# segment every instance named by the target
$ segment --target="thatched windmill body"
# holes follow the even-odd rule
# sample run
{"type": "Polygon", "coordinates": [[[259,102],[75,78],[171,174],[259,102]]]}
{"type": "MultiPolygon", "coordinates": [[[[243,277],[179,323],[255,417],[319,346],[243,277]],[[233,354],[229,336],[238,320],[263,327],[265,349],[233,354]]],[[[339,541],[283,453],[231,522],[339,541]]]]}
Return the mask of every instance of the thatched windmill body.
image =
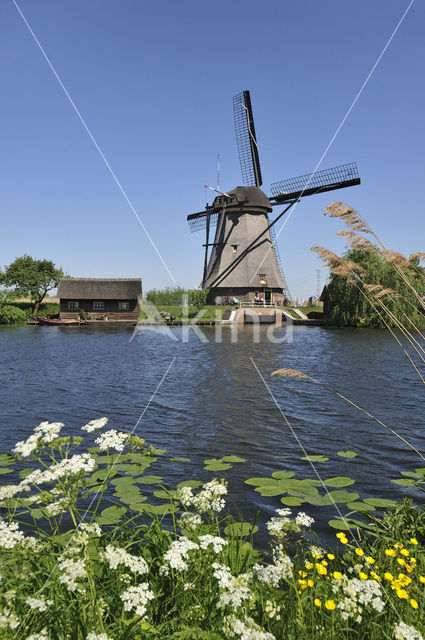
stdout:
{"type": "Polygon", "coordinates": [[[241,301],[261,300],[265,303],[283,303],[285,298],[292,300],[282,268],[274,233],[274,224],[302,197],[358,184],[360,180],[356,165],[352,163],[271,184],[272,196],[268,197],[260,188],[262,180],[257,143],[249,91],[244,91],[233,98],[233,107],[237,145],[244,185],[217,196],[211,206],[207,206],[205,210],[188,216],[189,225],[192,231],[206,229],[204,267],[202,289],[209,289],[209,302],[219,303],[229,298],[236,298],[241,301]],[[277,217],[271,218],[273,207],[282,204],[286,207],[277,217]],[[210,230],[216,225],[214,241],[210,243],[210,230]]]}

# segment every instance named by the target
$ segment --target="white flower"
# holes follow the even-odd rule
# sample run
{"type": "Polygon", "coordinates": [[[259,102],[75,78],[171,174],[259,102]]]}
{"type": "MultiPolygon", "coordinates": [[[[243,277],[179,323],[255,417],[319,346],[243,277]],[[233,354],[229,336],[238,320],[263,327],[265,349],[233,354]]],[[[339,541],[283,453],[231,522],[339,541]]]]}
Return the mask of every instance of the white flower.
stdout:
{"type": "Polygon", "coordinates": [[[113,429],[103,433],[95,440],[95,444],[97,444],[101,450],[113,449],[118,452],[122,452],[125,446],[125,441],[129,438],[128,434],[121,432],[119,432],[113,429]]]}
{"type": "Polygon", "coordinates": [[[48,504],[45,508],[49,516],[53,517],[65,512],[66,512],[69,505],[69,500],[65,498],[61,498],[61,499],[55,502],[48,504]]]}
{"type": "Polygon", "coordinates": [[[423,637],[421,633],[413,627],[409,626],[403,622],[400,622],[394,626],[394,636],[395,640],[423,640],[423,637]]]}
{"type": "Polygon", "coordinates": [[[149,569],[148,565],[144,558],[135,556],[130,554],[123,549],[112,545],[107,545],[104,553],[104,557],[111,569],[116,569],[121,563],[135,573],[142,574],[148,573],[149,569]]]}
{"type": "Polygon", "coordinates": [[[82,523],[79,525],[79,529],[88,533],[88,534],[92,534],[97,537],[101,537],[102,533],[102,529],[100,525],[96,523],[82,523]]]}
{"type": "Polygon", "coordinates": [[[81,559],[63,558],[58,565],[59,570],[63,572],[58,578],[59,582],[66,585],[69,591],[75,591],[78,586],[76,582],[77,579],[86,577],[85,562],[81,559]]]}
{"type": "Polygon", "coordinates": [[[178,498],[184,507],[192,506],[201,513],[209,511],[219,512],[225,507],[225,500],[221,497],[227,493],[227,489],[224,481],[220,482],[216,479],[215,479],[205,484],[202,489],[197,495],[193,495],[193,490],[189,487],[183,487],[178,490],[178,498]]]}
{"type": "Polygon", "coordinates": [[[238,637],[242,640],[276,640],[274,635],[261,629],[251,618],[247,617],[244,621],[240,620],[233,615],[229,615],[224,618],[224,624],[223,629],[226,638],[233,638],[238,637]]]}
{"type": "Polygon", "coordinates": [[[228,606],[235,610],[239,608],[245,600],[252,601],[253,595],[248,586],[251,579],[251,574],[241,574],[235,578],[231,573],[229,567],[213,562],[212,566],[215,570],[213,574],[218,581],[219,585],[222,590],[217,605],[219,609],[228,606]]]}
{"type": "Polygon", "coordinates": [[[43,598],[37,598],[27,597],[25,602],[29,605],[30,609],[32,610],[36,609],[40,612],[42,612],[46,611],[49,606],[53,605],[53,601],[51,600],[47,600],[43,598]]]}
{"type": "Polygon", "coordinates": [[[19,524],[12,522],[9,524],[3,520],[0,520],[0,547],[7,549],[11,549],[23,541],[25,537],[23,533],[19,529],[19,524]]]}
{"type": "Polygon", "coordinates": [[[147,609],[147,605],[150,600],[154,599],[154,594],[151,590],[150,592],[148,583],[143,583],[139,585],[130,587],[120,596],[124,603],[124,610],[127,611],[134,609],[137,615],[144,617],[147,609]]]}
{"type": "Polygon", "coordinates": [[[295,520],[296,524],[300,526],[309,527],[314,523],[314,519],[303,512],[299,512],[295,518],[295,520]]]}
{"type": "Polygon", "coordinates": [[[48,638],[47,632],[44,628],[42,631],[38,633],[32,634],[25,639],[26,640],[48,640],[49,636],[48,638]]]}
{"type": "Polygon", "coordinates": [[[48,444],[57,438],[63,426],[63,423],[49,423],[46,421],[41,423],[34,429],[34,433],[29,436],[26,441],[21,441],[16,444],[13,450],[14,454],[18,454],[22,457],[27,457],[37,449],[39,444],[39,441],[42,440],[44,444],[48,444]]]}
{"type": "Polygon", "coordinates": [[[182,536],[177,541],[173,541],[165,554],[163,559],[164,561],[160,568],[160,573],[163,574],[168,575],[170,569],[181,571],[186,570],[188,567],[186,560],[190,551],[194,549],[198,549],[199,545],[182,536]]]}
{"type": "Polygon", "coordinates": [[[292,514],[292,510],[288,508],[279,508],[281,509],[276,509],[276,513],[281,517],[287,517],[291,515],[292,514]]]}
{"type": "Polygon", "coordinates": [[[253,567],[253,573],[259,581],[265,584],[269,584],[276,588],[279,586],[279,582],[283,579],[288,579],[293,577],[293,564],[288,555],[280,555],[278,559],[276,559],[274,564],[268,565],[263,565],[255,564],[253,567]]]}
{"type": "Polygon", "coordinates": [[[97,634],[92,632],[90,633],[89,633],[86,639],[87,640],[112,640],[111,638],[104,633],[97,634]]]}
{"type": "Polygon", "coordinates": [[[104,417],[103,418],[92,420],[80,429],[89,433],[99,429],[103,428],[108,421],[108,418],[104,417]]]}
{"type": "Polygon", "coordinates": [[[220,553],[225,545],[228,544],[226,540],[220,537],[213,536],[209,534],[199,536],[198,541],[199,541],[199,545],[201,549],[206,550],[211,544],[215,553],[220,553]]]}
{"type": "Polygon", "coordinates": [[[20,622],[16,615],[8,608],[4,608],[0,613],[0,628],[7,628],[14,629],[19,626],[20,622]]]}
{"type": "Polygon", "coordinates": [[[181,529],[188,529],[194,531],[198,526],[202,524],[202,519],[199,514],[195,514],[188,512],[183,512],[178,523],[181,529]]]}

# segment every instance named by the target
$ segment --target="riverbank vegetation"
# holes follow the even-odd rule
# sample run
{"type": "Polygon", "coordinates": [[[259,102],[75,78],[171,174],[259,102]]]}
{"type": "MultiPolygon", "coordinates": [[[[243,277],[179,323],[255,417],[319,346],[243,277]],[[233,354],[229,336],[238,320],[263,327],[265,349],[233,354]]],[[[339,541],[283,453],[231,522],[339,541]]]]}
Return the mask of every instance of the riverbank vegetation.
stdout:
{"type": "Polygon", "coordinates": [[[341,326],[364,326],[384,328],[395,328],[409,332],[425,328],[425,269],[419,265],[425,254],[420,252],[411,255],[408,259],[398,252],[389,250],[363,218],[351,207],[337,201],[325,209],[325,214],[343,221],[346,227],[337,233],[347,240],[348,249],[342,258],[322,247],[312,247],[330,269],[330,278],[324,292],[325,304],[325,317],[329,324],[341,326]]]}
{"type": "MultiPolygon", "coordinates": [[[[82,435],[90,441],[87,449],[82,437],[62,437],[62,424],[42,422],[26,440],[16,444],[11,454],[0,456],[1,474],[14,474],[14,483],[0,487],[2,518],[0,525],[2,600],[0,619],[1,637],[7,640],[138,640],[151,638],[190,640],[254,640],[367,639],[421,640],[424,632],[425,598],[425,515],[408,501],[398,504],[375,501],[375,505],[388,508],[385,517],[374,515],[373,499],[364,503],[369,509],[354,507],[358,494],[340,489],[355,482],[343,477],[325,480],[335,505],[347,504],[370,516],[356,528],[343,519],[338,523],[332,548],[319,547],[308,505],[317,504],[318,480],[297,480],[290,471],[278,470],[269,478],[251,478],[246,481],[270,501],[283,494],[282,504],[265,524],[270,543],[259,548],[256,542],[257,524],[244,522],[226,512],[227,482],[214,476],[236,465],[243,465],[244,459],[231,455],[204,461],[209,480],[184,480],[175,487],[166,486],[162,477],[152,473],[151,467],[167,455],[130,433],[106,428],[107,418],[100,418],[82,427],[82,435]],[[298,511],[300,495],[307,505],[298,511]]],[[[425,469],[418,469],[408,478],[421,488],[425,479],[425,469]]],[[[356,452],[340,451],[338,455],[352,465],[356,452]]],[[[324,454],[309,457],[327,463],[324,454]]]]}

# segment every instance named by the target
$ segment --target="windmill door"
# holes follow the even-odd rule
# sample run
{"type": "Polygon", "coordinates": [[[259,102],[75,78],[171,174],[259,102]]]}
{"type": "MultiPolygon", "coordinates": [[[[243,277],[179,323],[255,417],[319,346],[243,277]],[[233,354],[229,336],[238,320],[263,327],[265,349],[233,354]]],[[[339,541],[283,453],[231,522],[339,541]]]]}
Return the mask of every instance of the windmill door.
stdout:
{"type": "Polygon", "coordinates": [[[265,289],[264,292],[264,300],[266,304],[272,304],[272,291],[269,289],[265,289]]]}

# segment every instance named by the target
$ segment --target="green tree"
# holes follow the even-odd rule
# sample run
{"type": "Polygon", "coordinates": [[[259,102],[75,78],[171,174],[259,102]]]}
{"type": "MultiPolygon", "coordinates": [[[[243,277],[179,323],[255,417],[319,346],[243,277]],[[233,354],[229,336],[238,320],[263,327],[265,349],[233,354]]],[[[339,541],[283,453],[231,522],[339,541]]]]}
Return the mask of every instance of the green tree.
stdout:
{"type": "Polygon", "coordinates": [[[15,296],[26,296],[30,297],[32,304],[31,315],[36,316],[40,306],[47,292],[57,287],[61,278],[64,276],[62,269],[56,267],[52,261],[44,259],[40,260],[35,259],[25,254],[24,256],[17,258],[8,266],[5,269],[1,276],[1,281],[4,286],[10,288],[15,296]]]}
{"type": "Polygon", "coordinates": [[[332,272],[327,287],[328,298],[326,314],[329,323],[344,326],[367,326],[374,327],[397,326],[395,318],[404,325],[412,322],[418,327],[425,327],[425,317],[419,301],[412,288],[422,297],[425,291],[425,270],[419,266],[419,260],[412,260],[409,265],[398,266],[399,273],[392,262],[387,260],[377,251],[372,249],[350,248],[344,256],[344,261],[356,263],[360,268],[351,270],[349,277],[332,272]],[[401,270],[408,283],[400,275],[401,270]]]}

